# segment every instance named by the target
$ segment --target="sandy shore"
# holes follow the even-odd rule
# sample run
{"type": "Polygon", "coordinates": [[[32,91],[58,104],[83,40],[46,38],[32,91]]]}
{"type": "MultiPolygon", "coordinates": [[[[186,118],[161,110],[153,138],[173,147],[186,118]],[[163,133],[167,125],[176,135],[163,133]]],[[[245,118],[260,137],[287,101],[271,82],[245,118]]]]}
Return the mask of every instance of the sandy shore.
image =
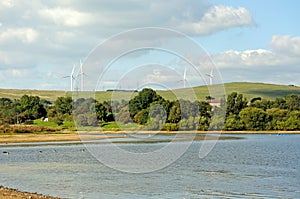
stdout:
{"type": "Polygon", "coordinates": [[[98,140],[110,138],[120,138],[124,136],[116,135],[110,135],[108,136],[101,134],[96,135],[92,133],[87,132],[78,134],[73,132],[74,133],[54,134],[56,133],[50,134],[14,134],[6,135],[4,134],[0,135],[0,143],[15,143],[36,142],[56,142],[71,141],[92,140],[98,140]]]}
{"type": "Polygon", "coordinates": [[[0,186],[0,199],[60,199],[55,197],[45,196],[40,194],[32,193],[22,192],[15,189],[7,188],[0,186]]]}
{"type": "MultiPolygon", "coordinates": [[[[82,131],[78,132],[62,133],[40,134],[0,134],[0,143],[15,143],[38,142],[57,142],[70,141],[93,140],[98,140],[110,138],[122,138],[128,134],[150,134],[148,135],[155,134],[159,134],[163,135],[172,134],[170,135],[179,134],[190,134],[195,132],[185,131],[159,131],[161,132],[153,131],[112,131],[107,131],[103,132],[95,131],[82,131]]],[[[226,135],[230,134],[235,135],[258,134],[276,135],[293,134],[300,134],[300,131],[226,131],[218,132],[214,131],[206,132],[208,131],[202,132],[196,132],[197,135],[213,134],[218,135],[226,135]]]]}

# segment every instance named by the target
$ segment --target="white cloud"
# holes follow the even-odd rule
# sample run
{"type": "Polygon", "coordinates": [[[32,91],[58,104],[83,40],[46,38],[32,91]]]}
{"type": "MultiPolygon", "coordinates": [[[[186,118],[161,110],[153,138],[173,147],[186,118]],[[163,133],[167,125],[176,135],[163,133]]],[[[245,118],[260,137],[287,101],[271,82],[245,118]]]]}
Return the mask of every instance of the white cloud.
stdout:
{"type": "Polygon", "coordinates": [[[62,25],[66,26],[75,27],[86,25],[92,23],[93,19],[93,17],[91,14],[82,12],[69,8],[63,8],[57,7],[59,8],[47,8],[39,10],[38,12],[40,16],[58,25],[62,25]]]}
{"type": "Polygon", "coordinates": [[[298,56],[300,56],[300,36],[296,37],[294,37],[290,35],[274,35],[271,40],[270,43],[271,46],[276,52],[281,53],[298,56]]]}
{"type": "Polygon", "coordinates": [[[265,65],[277,65],[278,63],[278,59],[277,59],[275,54],[271,51],[263,49],[256,49],[258,50],[253,50],[237,51],[231,50],[223,52],[213,56],[213,59],[215,63],[216,63],[218,67],[228,67],[232,68],[239,67],[260,66],[265,65]]]}
{"type": "Polygon", "coordinates": [[[7,8],[11,8],[15,6],[13,0],[2,0],[1,4],[3,4],[1,5],[7,8]]]}
{"type": "MultiPolygon", "coordinates": [[[[52,0],[46,1],[34,0],[30,1],[14,0],[0,0],[0,43],[1,47],[0,52],[0,69],[12,68],[19,69],[42,68],[46,66],[48,70],[59,69],[62,74],[68,74],[71,66],[86,55],[101,41],[115,34],[128,29],[153,26],[158,27],[172,28],[193,35],[201,35],[212,34],[218,31],[234,27],[248,26],[253,24],[253,20],[251,14],[244,8],[235,8],[227,6],[213,6],[206,0],[187,0],[183,1],[179,0],[150,0],[146,1],[132,0],[104,0],[94,1],[70,0],[58,1],[52,0]]],[[[124,45],[134,45],[134,42],[147,42],[139,40],[139,35],[129,42],[118,41],[115,47],[120,49],[124,45]]],[[[32,78],[41,78],[37,81],[45,81],[42,76],[32,78]]],[[[17,73],[15,70],[15,76],[10,76],[10,78],[17,77],[17,73]]],[[[109,50],[113,52],[113,46],[109,50]]]]}
{"type": "Polygon", "coordinates": [[[253,25],[254,23],[251,13],[246,9],[242,7],[240,7],[236,9],[232,7],[228,6],[220,5],[222,6],[214,6],[209,9],[203,16],[202,18],[197,21],[192,23],[188,22],[184,22],[179,26],[183,29],[181,30],[187,31],[192,34],[209,34],[226,29],[234,27],[249,26],[253,25]]]}
{"type": "Polygon", "coordinates": [[[27,72],[25,70],[13,69],[9,72],[11,72],[11,76],[14,77],[22,78],[23,77],[27,75],[27,72]]]}
{"type": "Polygon", "coordinates": [[[212,55],[212,58],[218,67],[223,68],[238,68],[261,67],[269,67],[273,66],[280,67],[285,67],[291,65],[295,65],[300,64],[300,37],[294,37],[283,35],[281,36],[277,35],[273,36],[270,42],[272,49],[269,50],[265,49],[257,49],[241,51],[230,50],[216,54],[212,55]]]}
{"type": "Polygon", "coordinates": [[[0,33],[0,43],[5,43],[18,40],[25,44],[29,44],[35,42],[37,39],[39,35],[39,33],[35,30],[31,28],[10,28],[5,30],[0,33]]]}
{"type": "MultiPolygon", "coordinates": [[[[272,83],[291,84],[300,85],[299,78],[300,73],[299,69],[300,63],[300,55],[297,56],[298,50],[300,48],[299,37],[295,37],[283,35],[273,36],[270,42],[272,49],[257,49],[240,51],[230,50],[211,55],[211,58],[217,67],[221,72],[222,77],[225,82],[240,81],[259,81],[272,83]]],[[[205,66],[206,62],[199,59],[200,63],[205,66]]]]}

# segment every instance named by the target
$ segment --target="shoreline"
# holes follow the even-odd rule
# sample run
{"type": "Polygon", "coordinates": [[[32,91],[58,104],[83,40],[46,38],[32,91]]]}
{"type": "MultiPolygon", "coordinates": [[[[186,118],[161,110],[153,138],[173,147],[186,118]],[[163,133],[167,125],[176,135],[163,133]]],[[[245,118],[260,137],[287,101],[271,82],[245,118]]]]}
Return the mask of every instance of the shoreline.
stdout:
{"type": "Polygon", "coordinates": [[[45,199],[61,199],[57,197],[48,196],[36,193],[31,193],[23,191],[17,190],[18,189],[9,188],[2,186],[0,186],[0,198],[11,199],[45,199]]]}
{"type": "Polygon", "coordinates": [[[59,133],[48,133],[42,134],[44,133],[9,134],[0,134],[0,144],[16,143],[20,143],[49,142],[56,142],[79,141],[88,141],[109,139],[116,138],[123,138],[130,134],[135,134],[146,135],[144,134],[153,135],[177,135],[175,134],[184,135],[192,134],[199,135],[210,135],[214,136],[231,135],[253,135],[257,134],[266,135],[292,135],[300,134],[300,131],[221,131],[223,132],[215,131],[199,131],[195,132],[185,131],[158,131],[160,132],[154,131],[101,131],[77,131],[79,132],[59,133]]]}

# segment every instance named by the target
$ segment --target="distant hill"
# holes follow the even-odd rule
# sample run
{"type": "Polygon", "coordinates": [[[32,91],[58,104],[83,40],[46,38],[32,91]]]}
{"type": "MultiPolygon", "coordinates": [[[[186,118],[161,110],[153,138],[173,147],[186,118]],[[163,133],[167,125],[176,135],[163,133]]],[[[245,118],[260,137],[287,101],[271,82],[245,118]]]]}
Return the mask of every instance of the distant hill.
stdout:
{"type": "MultiPolygon", "coordinates": [[[[240,82],[234,82],[232,83],[225,83],[224,86],[226,94],[227,95],[233,92],[241,93],[242,94],[249,100],[256,97],[261,97],[264,99],[269,99],[273,100],[279,97],[284,97],[290,94],[296,94],[300,95],[300,87],[294,86],[283,85],[269,84],[262,83],[240,82]]],[[[205,100],[205,97],[209,95],[208,89],[207,86],[199,86],[193,88],[195,93],[197,96],[199,100],[205,100]]],[[[171,91],[158,91],[158,93],[167,99],[175,99],[174,93],[173,95],[171,91]]],[[[186,89],[179,89],[175,91],[181,95],[185,95],[183,94],[186,93],[186,89]]]]}
{"type": "MultiPolygon", "coordinates": [[[[242,94],[249,100],[255,97],[261,97],[265,99],[274,99],[278,97],[283,97],[289,94],[296,94],[300,95],[300,87],[284,85],[268,84],[261,83],[239,82],[232,83],[224,83],[225,90],[227,95],[233,92],[237,92],[242,94]]],[[[38,96],[42,99],[53,101],[58,97],[70,95],[72,93],[64,91],[42,90],[28,90],[6,89],[0,89],[0,97],[5,97],[13,99],[19,98],[25,94],[30,95],[34,95],[38,96]]],[[[136,92],[116,91],[99,91],[95,94],[97,100],[101,101],[105,101],[109,100],[113,98],[119,100],[124,99],[128,99],[138,94],[136,92]]],[[[205,86],[200,86],[198,87],[194,87],[193,89],[199,100],[205,100],[205,97],[209,95],[208,88],[205,86]]],[[[176,98],[172,91],[157,91],[157,93],[167,99],[172,100],[176,99],[176,98]]],[[[189,92],[185,89],[177,89],[176,93],[184,95],[189,92]]]]}
{"type": "Polygon", "coordinates": [[[4,97],[12,99],[18,99],[22,97],[24,95],[31,95],[38,96],[42,99],[47,99],[45,100],[53,101],[58,97],[66,96],[67,92],[65,91],[46,90],[31,90],[7,89],[0,89],[0,98],[4,97]]]}

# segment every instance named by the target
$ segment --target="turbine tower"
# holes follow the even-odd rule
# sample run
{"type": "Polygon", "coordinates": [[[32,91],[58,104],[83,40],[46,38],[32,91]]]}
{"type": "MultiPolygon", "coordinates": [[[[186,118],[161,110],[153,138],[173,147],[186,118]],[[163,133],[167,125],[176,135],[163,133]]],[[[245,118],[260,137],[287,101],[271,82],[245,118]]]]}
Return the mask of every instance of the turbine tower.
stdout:
{"type": "Polygon", "coordinates": [[[84,76],[86,75],[83,70],[83,65],[81,59],[80,61],[80,70],[78,76],[80,75],[80,79],[81,83],[80,81],[80,88],[82,92],[84,89],[84,76]]]}
{"type": "Polygon", "coordinates": [[[183,87],[186,88],[186,83],[187,81],[186,77],[187,69],[185,66],[183,74],[183,79],[182,79],[177,82],[183,82],[183,87]]]}
{"type": "Polygon", "coordinates": [[[185,67],[183,75],[183,80],[184,88],[186,88],[186,83],[187,81],[186,76],[187,68],[185,67]]]}
{"type": "Polygon", "coordinates": [[[210,85],[212,85],[214,76],[213,72],[213,68],[212,68],[210,73],[209,74],[205,74],[209,77],[209,81],[210,85]]]}
{"type": "Polygon", "coordinates": [[[84,85],[84,75],[83,68],[81,60],[80,61],[80,73],[81,79],[80,77],[81,81],[81,91],[83,91],[84,85]]]}
{"type": "Polygon", "coordinates": [[[69,76],[65,76],[62,78],[70,78],[70,90],[72,93],[73,89],[73,82],[75,79],[74,75],[75,69],[75,63],[72,69],[71,74],[69,76]]]}

